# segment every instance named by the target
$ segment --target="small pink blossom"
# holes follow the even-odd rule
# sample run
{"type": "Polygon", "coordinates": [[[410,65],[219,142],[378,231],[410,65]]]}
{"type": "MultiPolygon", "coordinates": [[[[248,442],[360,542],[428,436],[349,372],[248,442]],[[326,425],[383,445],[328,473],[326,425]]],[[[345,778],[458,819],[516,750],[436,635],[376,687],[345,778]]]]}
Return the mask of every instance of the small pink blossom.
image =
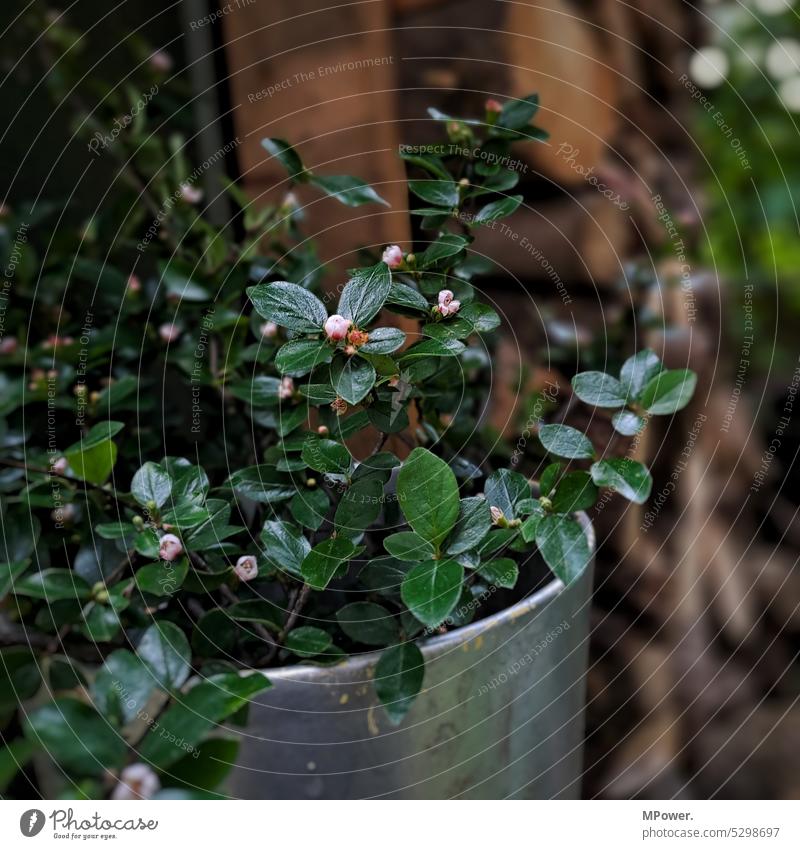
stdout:
{"type": "Polygon", "coordinates": [[[173,534],[165,534],[160,538],[159,553],[161,559],[171,562],[177,559],[183,552],[183,546],[179,538],[173,534]]]}
{"type": "Polygon", "coordinates": [[[275,322],[267,321],[260,325],[259,331],[263,339],[273,339],[277,334],[278,330],[278,326],[275,322]]]}
{"type": "Polygon", "coordinates": [[[62,456],[56,459],[51,465],[51,469],[54,474],[62,475],[66,473],[68,466],[68,462],[66,458],[62,456]]]}
{"type": "Polygon", "coordinates": [[[498,525],[506,519],[503,512],[499,507],[495,506],[490,506],[490,513],[493,524],[498,525]]]}
{"type": "Polygon", "coordinates": [[[112,800],[133,800],[150,799],[160,790],[161,786],[158,776],[148,765],[141,763],[135,763],[123,769],[120,775],[119,782],[112,793],[112,800]]]}
{"type": "Polygon", "coordinates": [[[184,201],[190,204],[197,204],[203,199],[203,191],[200,189],[188,183],[182,183],[179,188],[180,196],[184,201]]]}
{"type": "Polygon", "coordinates": [[[131,274],[128,279],[128,290],[132,293],[136,293],[140,292],[142,287],[140,279],[135,274],[131,274]]]}
{"type": "Polygon", "coordinates": [[[328,338],[332,341],[336,342],[343,341],[346,337],[349,331],[351,321],[338,314],[333,314],[325,321],[324,330],[328,338]]]}
{"type": "Polygon", "coordinates": [[[497,100],[493,98],[488,98],[485,103],[485,108],[488,113],[501,113],[503,108],[502,104],[497,100]]]}
{"type": "Polygon", "coordinates": [[[168,322],[161,325],[158,330],[159,335],[162,341],[166,343],[174,342],[178,340],[181,334],[181,329],[174,323],[168,322]]]}
{"type": "Polygon", "coordinates": [[[247,582],[257,577],[258,571],[257,559],[251,555],[246,555],[238,558],[234,569],[235,573],[241,581],[247,582]]]}
{"type": "Polygon", "coordinates": [[[454,299],[453,291],[449,290],[441,290],[438,295],[438,304],[437,309],[441,316],[445,317],[456,314],[460,308],[460,301],[454,299]]]}
{"type": "Polygon", "coordinates": [[[155,52],[150,56],[149,61],[150,66],[153,70],[164,73],[168,73],[173,67],[173,60],[170,54],[165,51],[160,50],[155,52]]]}
{"type": "Polygon", "coordinates": [[[71,503],[66,503],[51,511],[51,518],[56,525],[71,524],[74,522],[77,517],[77,508],[71,503]]]}
{"type": "Polygon", "coordinates": [[[293,379],[290,377],[284,377],[281,382],[279,390],[279,396],[281,400],[286,400],[292,397],[295,391],[295,385],[293,379]]]}
{"type": "Polygon", "coordinates": [[[18,340],[14,336],[4,337],[0,343],[0,354],[12,354],[18,349],[18,340]]]}
{"type": "Polygon", "coordinates": [[[319,425],[317,429],[317,433],[321,436],[328,436],[329,432],[329,428],[327,426],[323,425],[319,425]]]}
{"type": "Polygon", "coordinates": [[[390,269],[396,269],[402,266],[404,261],[404,257],[402,249],[397,245],[389,245],[383,252],[382,257],[382,261],[387,264],[390,269]]]}

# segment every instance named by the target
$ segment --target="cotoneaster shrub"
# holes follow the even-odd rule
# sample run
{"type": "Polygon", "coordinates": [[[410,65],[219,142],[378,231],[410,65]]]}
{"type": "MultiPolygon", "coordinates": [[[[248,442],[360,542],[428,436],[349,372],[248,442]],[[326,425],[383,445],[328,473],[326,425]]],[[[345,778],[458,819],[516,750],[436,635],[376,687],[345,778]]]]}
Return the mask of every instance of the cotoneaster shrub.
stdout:
{"type": "MultiPolygon", "coordinates": [[[[513,192],[519,175],[501,164],[514,143],[543,139],[535,125],[536,97],[488,104],[481,120],[461,120],[430,111],[446,130],[449,155],[404,154],[416,176],[408,184],[428,239],[415,255],[392,245],[347,276],[335,306],[317,295],[320,270],[308,243],[297,249],[302,211],[290,192],[279,206],[255,209],[234,185],[227,188],[240,207],[240,239],[204,220],[182,155],[152,156],[159,139],[140,124],[115,139],[116,154],[136,168],[136,189],[70,238],[58,227],[59,248],[37,257],[31,232],[38,212],[5,215],[3,233],[10,250],[19,253],[2,343],[3,438],[0,693],[0,786],[54,797],[183,798],[213,794],[236,755],[237,740],[221,732],[220,723],[245,724],[248,700],[269,686],[269,667],[297,663],[337,664],[353,653],[378,650],[374,689],[393,723],[401,722],[425,683],[421,640],[482,616],[495,588],[513,589],[536,552],[565,585],[580,577],[592,554],[575,512],[592,507],[603,487],[640,504],[650,495],[651,474],[635,459],[600,455],[587,435],[562,423],[539,426],[542,449],[552,457],[536,485],[515,470],[487,468],[482,447],[455,449],[449,437],[486,387],[479,379],[488,357],[483,339],[501,324],[472,281],[482,263],[470,251],[473,229],[513,213],[524,199],[513,192]],[[157,239],[138,251],[152,219],[129,215],[144,185],[165,212],[157,239]],[[369,436],[375,448],[356,460],[347,444],[369,436]],[[392,314],[413,320],[413,332],[390,324],[392,314]]],[[[650,350],[628,358],[618,377],[592,371],[573,378],[574,393],[585,403],[612,411],[613,428],[626,437],[639,433],[651,415],[670,415],[687,404],[696,384],[692,372],[667,370],[650,350]]],[[[312,173],[287,141],[267,138],[264,148],[285,166],[289,184],[308,184],[350,206],[383,202],[373,188],[353,177],[312,173]]],[[[163,61],[145,73],[163,73],[163,61]]]]}

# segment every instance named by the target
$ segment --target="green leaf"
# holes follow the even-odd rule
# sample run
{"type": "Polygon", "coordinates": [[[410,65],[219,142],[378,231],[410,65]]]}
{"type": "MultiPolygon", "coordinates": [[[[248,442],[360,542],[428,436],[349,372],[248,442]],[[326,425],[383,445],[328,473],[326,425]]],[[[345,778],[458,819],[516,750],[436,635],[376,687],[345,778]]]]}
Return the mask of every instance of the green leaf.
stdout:
{"type": "Polygon", "coordinates": [[[118,614],[113,608],[97,603],[89,604],[80,630],[90,642],[107,642],[115,638],[121,626],[118,614]]]}
{"type": "Polygon", "coordinates": [[[501,113],[498,117],[496,125],[504,129],[519,130],[526,126],[534,116],[538,110],[539,106],[539,98],[537,94],[532,94],[523,99],[512,99],[507,101],[503,106],[501,113]]]}
{"type": "Polygon", "coordinates": [[[458,255],[470,244],[470,239],[464,236],[448,233],[439,236],[418,258],[418,263],[421,268],[427,268],[458,255]]]}
{"type": "Polygon", "coordinates": [[[351,272],[352,276],[342,292],[338,307],[338,313],[344,317],[349,319],[358,327],[363,327],[379,313],[385,302],[392,284],[391,269],[382,261],[371,267],[356,270],[351,272]]]}
{"type": "Polygon", "coordinates": [[[312,657],[323,653],[331,646],[333,641],[331,635],[322,629],[311,626],[304,626],[294,629],[287,634],[284,645],[287,650],[301,657],[312,657]]]}
{"type": "Polygon", "coordinates": [[[490,223],[513,214],[521,204],[523,200],[523,195],[512,195],[490,203],[481,208],[472,219],[472,223],[481,225],[490,223]]]}
{"type": "Polygon", "coordinates": [[[278,378],[270,376],[260,375],[253,378],[226,384],[226,390],[235,397],[248,403],[255,408],[273,407],[278,405],[281,382],[278,378]]]}
{"type": "Polygon", "coordinates": [[[431,154],[414,154],[405,152],[401,149],[399,154],[400,158],[409,163],[417,166],[427,171],[435,176],[446,180],[450,180],[450,174],[443,162],[438,156],[431,154]]]}
{"type": "Polygon", "coordinates": [[[179,688],[189,676],[191,653],[189,644],[182,630],[172,622],[160,621],[150,626],[143,635],[136,649],[138,657],[143,661],[151,672],[158,686],[168,691],[179,688]]]}
{"type": "Polygon", "coordinates": [[[453,556],[461,554],[474,548],[484,539],[491,527],[491,518],[488,501],[484,497],[477,496],[460,499],[459,514],[457,521],[449,538],[446,551],[448,555],[453,556]]]}
{"type": "Polygon", "coordinates": [[[125,724],[143,715],[145,708],[156,683],[150,669],[143,663],[141,659],[127,649],[117,649],[108,655],[103,665],[98,671],[91,689],[92,698],[95,706],[102,715],[110,719],[118,717],[121,724],[125,724]]]}
{"type": "Polygon", "coordinates": [[[485,333],[490,332],[498,327],[501,322],[500,318],[496,311],[486,304],[480,303],[471,303],[462,306],[458,314],[458,318],[470,324],[475,332],[485,333]]]}
{"type": "Polygon", "coordinates": [[[145,506],[151,501],[155,503],[158,509],[168,500],[171,493],[172,485],[170,475],[157,464],[152,462],[147,462],[134,474],[131,484],[131,493],[140,505],[145,506]]]}
{"type": "Polygon", "coordinates": [[[343,562],[347,561],[355,555],[356,547],[351,540],[343,537],[331,538],[323,541],[313,548],[306,556],[301,565],[301,573],[303,578],[313,589],[324,590],[343,562]]]}
{"type": "Polygon", "coordinates": [[[259,623],[278,634],[281,630],[285,620],[284,611],[277,605],[265,599],[255,599],[236,603],[223,612],[233,620],[238,621],[259,623]]]}
{"type": "Polygon", "coordinates": [[[24,702],[34,697],[40,689],[42,682],[42,672],[39,667],[35,653],[28,646],[14,646],[0,649],[0,712],[6,713],[11,712],[24,702]]]}
{"type": "Polygon", "coordinates": [[[615,458],[596,462],[591,467],[591,478],[597,486],[608,487],[634,503],[643,504],[649,497],[652,487],[652,478],[649,471],[642,463],[626,458],[615,458]]]}
{"type": "Polygon", "coordinates": [[[540,479],[540,491],[542,496],[548,496],[552,491],[562,470],[562,464],[555,462],[548,465],[544,470],[540,479]]]}
{"type": "Polygon", "coordinates": [[[305,182],[308,178],[308,173],[305,168],[300,157],[292,146],[287,142],[281,139],[275,138],[266,138],[261,141],[262,145],[271,156],[277,159],[287,172],[291,178],[299,182],[305,182]]]}
{"type": "Polygon", "coordinates": [[[276,471],[271,465],[260,465],[243,469],[234,473],[228,480],[229,485],[240,495],[261,503],[269,504],[276,503],[290,499],[296,493],[296,488],[291,479],[276,471]]]}
{"type": "Polygon", "coordinates": [[[398,725],[405,716],[421,690],[424,676],[424,658],[418,647],[413,643],[408,642],[390,648],[382,653],[375,670],[375,688],[377,696],[383,705],[392,724],[398,725]]]}
{"type": "Polygon", "coordinates": [[[290,510],[294,519],[302,525],[312,530],[318,530],[325,518],[330,507],[330,500],[325,490],[320,487],[310,489],[306,488],[298,491],[289,504],[290,510]]]}
{"type": "Polygon", "coordinates": [[[378,517],[383,507],[383,480],[373,476],[354,482],[343,495],[340,501],[335,514],[335,524],[338,532],[349,537],[356,537],[363,533],[378,517]]]}
{"type": "Polygon", "coordinates": [[[104,421],[93,426],[84,438],[70,447],[63,453],[76,476],[82,480],[99,485],[105,483],[113,470],[117,456],[117,446],[111,439],[125,426],[120,422],[104,421]]]}
{"type": "Polygon", "coordinates": [[[230,517],[231,508],[229,503],[221,499],[210,499],[206,502],[205,507],[209,514],[208,518],[193,528],[184,535],[184,542],[186,547],[191,550],[201,550],[218,544],[229,535],[228,521],[230,517]]]}
{"type": "Polygon", "coordinates": [[[247,289],[247,294],[259,315],[280,325],[301,333],[321,333],[328,314],[323,303],[313,294],[301,286],[289,282],[277,281],[270,283],[262,283],[247,289]]]}
{"type": "Polygon", "coordinates": [[[544,509],[536,501],[530,515],[526,518],[521,527],[520,530],[524,542],[529,543],[535,540],[536,534],[542,519],[545,515],[544,509]]]}
{"type": "Polygon", "coordinates": [[[370,203],[376,203],[389,206],[388,202],[384,199],[369,185],[362,180],[352,176],[344,175],[334,175],[332,176],[312,176],[309,181],[328,195],[349,207],[356,207],[370,203]]]}
{"type": "Polygon", "coordinates": [[[360,348],[361,354],[387,354],[392,353],[400,348],[405,342],[406,338],[406,334],[398,328],[390,327],[378,327],[369,332],[369,341],[360,348]]]}
{"type": "Polygon", "coordinates": [[[322,473],[346,474],[350,471],[351,455],[346,446],[334,440],[320,438],[310,435],[303,445],[301,456],[308,467],[322,473]]]}
{"type": "Polygon", "coordinates": [[[552,500],[553,510],[557,513],[571,513],[576,511],[590,509],[597,501],[597,488],[593,482],[590,474],[583,471],[574,471],[566,474],[559,482],[552,500]]]}
{"type": "Polygon", "coordinates": [[[623,391],[630,400],[638,400],[646,385],[664,369],[657,355],[651,350],[645,349],[630,357],[623,365],[620,376],[623,391]]]}
{"type": "Polygon", "coordinates": [[[383,606],[370,602],[356,602],[344,606],[337,611],[336,616],[340,626],[347,636],[356,642],[372,646],[385,646],[395,642],[398,638],[398,627],[397,622],[390,612],[383,606]]]}
{"type": "Polygon", "coordinates": [[[181,586],[185,580],[188,572],[188,558],[182,558],[172,563],[162,562],[145,565],[136,572],[135,578],[137,587],[142,591],[160,597],[169,596],[175,593],[181,586]]]}
{"type": "Polygon", "coordinates": [[[27,765],[37,748],[32,742],[23,738],[18,738],[0,749],[0,795],[7,798],[7,789],[17,773],[27,765]]]}
{"type": "Polygon", "coordinates": [[[320,365],[330,362],[333,350],[326,340],[317,340],[299,339],[288,342],[279,349],[275,358],[275,365],[281,374],[296,377],[304,376],[320,365]]]}
{"type": "Polygon", "coordinates": [[[208,520],[210,516],[209,512],[207,508],[194,503],[184,501],[176,504],[173,508],[164,512],[163,517],[164,523],[182,530],[188,530],[208,520]]]}
{"type": "Polygon", "coordinates": [[[477,573],[492,585],[507,589],[513,589],[519,577],[519,570],[517,564],[512,560],[508,558],[500,558],[481,565],[477,573]]]}
{"type": "Polygon", "coordinates": [[[541,425],[539,429],[539,438],[546,450],[557,456],[572,459],[592,459],[595,454],[592,444],[586,436],[576,429],[569,426],[558,424],[541,425]]]}
{"type": "Polygon", "coordinates": [[[452,530],[458,518],[460,506],[458,485],[454,474],[448,465],[425,448],[415,448],[402,465],[397,480],[397,494],[400,507],[409,524],[416,533],[438,547],[452,530]]]}
{"type": "Polygon", "coordinates": [[[577,579],[583,572],[590,561],[592,555],[586,535],[578,522],[568,516],[551,514],[543,516],[536,531],[536,544],[549,568],[566,586],[577,579]]]}
{"type": "Polygon", "coordinates": [[[430,311],[430,306],[424,296],[415,289],[402,283],[394,282],[391,288],[386,303],[392,305],[398,306],[413,313],[420,312],[426,313],[430,311]]]}
{"type": "MultiPolygon", "coordinates": [[[[172,792],[181,787],[193,793],[203,792],[208,793],[219,787],[236,764],[241,740],[225,737],[213,737],[202,742],[169,769],[169,782],[171,786],[161,792],[172,792]]],[[[219,798],[219,793],[213,798],[219,798]]],[[[162,799],[161,794],[157,798],[162,799]]]]}
{"type": "Polygon", "coordinates": [[[577,396],[586,403],[602,408],[615,408],[622,407],[628,401],[622,383],[615,378],[602,372],[591,371],[577,374],[572,378],[572,386],[577,396]]]}
{"type": "Polygon", "coordinates": [[[451,357],[456,356],[465,350],[465,345],[458,340],[454,339],[449,340],[431,339],[427,339],[413,345],[402,354],[401,362],[404,367],[413,360],[422,359],[427,359],[439,357],[451,357]]]}
{"type": "Polygon", "coordinates": [[[693,371],[687,369],[663,371],[653,378],[645,387],[639,399],[639,404],[653,415],[666,415],[674,413],[684,408],[690,401],[695,391],[697,376],[693,371]]]}
{"type": "Polygon", "coordinates": [[[0,564],[0,602],[4,599],[11,590],[15,581],[25,570],[30,564],[30,560],[23,560],[17,562],[0,564]]]}
{"type": "Polygon", "coordinates": [[[628,410],[619,410],[612,415],[612,425],[617,432],[625,436],[633,436],[640,432],[646,423],[645,419],[633,412],[628,410]]]}
{"type": "Polygon", "coordinates": [[[70,569],[48,569],[32,573],[15,582],[13,589],[14,594],[45,600],[51,602],[70,599],[87,599],[91,597],[91,589],[87,583],[70,569]]]}
{"type": "Polygon", "coordinates": [[[128,745],[115,729],[90,706],[74,698],[65,697],[58,699],[38,709],[28,716],[25,725],[25,735],[31,740],[40,744],[49,755],[68,771],[79,776],[105,776],[108,770],[120,769],[124,765],[128,751],[128,745]]]}
{"type": "Polygon", "coordinates": [[[438,561],[432,560],[415,566],[407,575],[401,586],[401,594],[403,601],[415,617],[426,626],[433,627],[440,625],[454,608],[459,600],[464,574],[463,566],[453,560],[438,561]]]}
{"type": "Polygon", "coordinates": [[[376,379],[376,374],[374,366],[363,358],[356,356],[350,357],[337,357],[331,368],[331,382],[335,391],[349,404],[355,405],[365,398],[373,387],[376,379]]]}
{"type": "Polygon", "coordinates": [[[408,187],[411,192],[426,202],[441,207],[446,207],[451,209],[459,205],[459,189],[458,184],[450,180],[409,180],[408,187]]]}
{"type": "Polygon", "coordinates": [[[530,484],[524,476],[516,472],[506,469],[500,469],[492,474],[486,481],[484,492],[487,503],[491,506],[499,507],[507,519],[513,519],[516,515],[516,507],[518,502],[531,496],[530,484]]]}
{"type": "Polygon", "coordinates": [[[400,532],[388,536],[383,543],[387,552],[402,561],[427,561],[432,559],[435,553],[433,545],[413,532],[400,532]]]}
{"type": "Polygon", "coordinates": [[[185,756],[188,746],[194,748],[210,730],[242,708],[258,693],[271,685],[268,679],[261,673],[246,675],[228,673],[216,675],[195,686],[159,718],[158,726],[153,728],[142,741],[139,753],[140,759],[163,771],[185,756]]]}
{"type": "Polygon", "coordinates": [[[301,577],[301,566],[304,560],[311,550],[310,543],[298,530],[286,522],[274,521],[266,521],[262,530],[261,538],[264,548],[264,555],[267,561],[274,567],[282,571],[287,571],[296,577],[301,577]]]}

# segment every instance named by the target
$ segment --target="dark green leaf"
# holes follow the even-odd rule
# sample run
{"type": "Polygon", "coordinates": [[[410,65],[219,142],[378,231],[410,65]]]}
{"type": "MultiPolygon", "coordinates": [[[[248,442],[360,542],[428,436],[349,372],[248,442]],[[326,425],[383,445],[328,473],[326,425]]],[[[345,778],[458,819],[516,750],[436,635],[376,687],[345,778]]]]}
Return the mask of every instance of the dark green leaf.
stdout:
{"type": "Polygon", "coordinates": [[[378,327],[369,332],[369,341],[361,347],[360,351],[365,354],[387,354],[392,353],[402,347],[406,339],[406,334],[398,328],[390,327],[378,327]]]}
{"type": "Polygon", "coordinates": [[[638,400],[645,386],[657,375],[662,371],[663,367],[657,355],[652,350],[646,349],[639,352],[627,360],[623,365],[620,376],[624,393],[632,401],[638,400]]]}
{"type": "Polygon", "coordinates": [[[338,532],[349,537],[357,537],[367,529],[378,517],[383,507],[383,480],[374,476],[362,479],[352,484],[341,498],[335,514],[335,524],[338,532]]]}
{"type": "Polygon", "coordinates": [[[342,630],[352,639],[357,642],[372,646],[386,646],[396,641],[398,637],[398,626],[395,619],[385,607],[369,602],[356,602],[344,606],[336,612],[336,617],[342,630]]]}
{"type": "Polygon", "coordinates": [[[407,561],[427,561],[433,558],[435,551],[431,543],[412,532],[400,532],[388,536],[383,543],[387,552],[400,560],[407,561]]]}
{"type": "Polygon", "coordinates": [[[451,180],[409,180],[408,187],[411,192],[426,202],[437,206],[451,208],[456,207],[459,202],[459,186],[451,180]]]}
{"type": "Polygon", "coordinates": [[[386,304],[396,305],[412,312],[420,312],[427,313],[430,309],[430,305],[423,295],[411,287],[401,283],[393,283],[388,294],[386,304]]]}
{"type": "Polygon", "coordinates": [[[692,370],[670,370],[661,372],[646,385],[639,399],[639,404],[653,415],[666,415],[674,413],[684,408],[690,401],[695,391],[697,376],[692,370]]]}
{"type": "Polygon", "coordinates": [[[577,521],[565,515],[546,515],[541,520],[536,531],[536,544],[546,563],[556,576],[566,585],[577,579],[583,572],[591,559],[591,550],[585,533],[577,521]]]}
{"type": "Polygon", "coordinates": [[[350,319],[357,327],[363,327],[379,313],[385,302],[392,284],[392,274],[387,264],[382,261],[371,267],[356,270],[342,292],[338,307],[338,313],[344,317],[350,319]]]}
{"type": "Polygon", "coordinates": [[[321,333],[327,317],[327,312],[323,303],[309,291],[301,286],[288,282],[277,281],[249,287],[247,293],[256,310],[262,317],[295,331],[311,333],[321,333]]]}
{"type": "Polygon", "coordinates": [[[260,536],[264,547],[264,556],[271,565],[280,570],[286,571],[299,578],[301,574],[301,565],[311,549],[310,543],[298,530],[287,523],[278,521],[266,521],[260,536]]]}
{"type": "Polygon", "coordinates": [[[463,251],[470,242],[467,237],[449,233],[442,235],[427,248],[418,258],[418,263],[421,268],[428,268],[445,260],[456,256],[463,251]]]}
{"type": "Polygon", "coordinates": [[[502,111],[497,120],[497,126],[506,129],[515,130],[519,130],[525,127],[531,120],[539,109],[539,98],[537,94],[532,94],[523,99],[510,99],[503,106],[502,111]]]}
{"type": "Polygon", "coordinates": [[[375,369],[371,363],[358,356],[350,357],[337,357],[331,368],[331,381],[335,392],[348,403],[354,405],[359,403],[373,388],[376,378],[375,369]]]}
{"type": "Polygon", "coordinates": [[[229,478],[228,482],[238,495],[244,496],[260,503],[275,503],[290,499],[296,493],[296,487],[289,478],[267,465],[261,465],[246,468],[236,472],[229,478]]]}
{"type": "Polygon", "coordinates": [[[13,585],[16,580],[25,570],[30,563],[29,559],[12,563],[0,563],[0,602],[4,599],[11,590],[13,585]]]}
{"type": "Polygon", "coordinates": [[[299,155],[289,143],[281,139],[275,138],[266,138],[261,141],[262,145],[270,155],[277,159],[286,170],[291,178],[300,182],[306,182],[308,175],[299,155]]]}
{"type": "Polygon", "coordinates": [[[161,621],[153,624],[146,630],[137,647],[137,655],[148,667],[159,686],[168,691],[180,687],[189,676],[191,652],[188,642],[182,630],[171,622],[161,621]]]}
{"type": "Polygon", "coordinates": [[[92,698],[96,708],[104,716],[109,718],[118,717],[122,725],[142,716],[149,698],[156,684],[151,670],[134,654],[126,649],[119,649],[109,654],[96,676],[91,688],[92,698]]]}
{"type": "Polygon", "coordinates": [[[599,461],[591,466],[591,478],[597,486],[608,487],[617,492],[628,500],[640,504],[644,503],[649,497],[652,487],[652,478],[649,471],[642,463],[626,458],[615,458],[599,461]]]}
{"type": "Polygon", "coordinates": [[[568,513],[591,508],[597,501],[597,489],[589,473],[582,471],[569,472],[559,481],[555,493],[552,497],[553,510],[558,513],[568,513]]]}
{"type": "Polygon", "coordinates": [[[418,647],[412,643],[404,643],[388,649],[382,653],[375,670],[375,687],[377,696],[383,705],[392,724],[398,725],[406,715],[421,689],[424,676],[424,658],[418,647]]]}
{"type": "Polygon", "coordinates": [[[594,449],[589,439],[581,432],[569,426],[557,424],[541,425],[539,429],[539,438],[546,450],[557,456],[572,459],[590,459],[594,457],[594,449]]]}
{"type": "Polygon", "coordinates": [[[335,175],[333,176],[312,176],[309,181],[317,187],[346,206],[355,207],[370,203],[378,203],[386,206],[390,206],[373,188],[362,180],[348,175],[335,175]]]}
{"type": "Polygon", "coordinates": [[[134,474],[131,485],[131,492],[134,497],[143,507],[152,501],[160,509],[170,496],[172,485],[169,475],[157,463],[147,462],[134,474]]]}
{"type": "Polygon", "coordinates": [[[484,492],[487,503],[491,506],[499,507],[507,519],[513,519],[516,515],[516,506],[519,501],[530,497],[531,493],[530,484],[524,476],[516,472],[506,469],[500,469],[492,474],[486,481],[484,492]]]}
{"type": "Polygon", "coordinates": [[[143,566],[136,573],[135,578],[137,587],[142,591],[160,597],[172,595],[180,588],[186,578],[188,571],[188,561],[185,557],[173,562],[161,562],[143,566]]]}
{"type": "Polygon", "coordinates": [[[397,482],[397,495],[401,510],[414,531],[438,548],[452,530],[458,518],[460,505],[458,485],[454,474],[445,462],[424,448],[415,448],[400,469],[397,482]]]}
{"type": "Polygon", "coordinates": [[[356,551],[356,547],[351,540],[341,537],[327,539],[315,546],[307,555],[301,565],[301,573],[304,579],[313,589],[324,590],[342,563],[350,559],[356,551]]]}
{"type": "Polygon", "coordinates": [[[304,626],[294,629],[287,635],[284,645],[287,650],[301,657],[311,657],[325,652],[332,644],[332,636],[325,631],[319,628],[311,626],[304,626]]]}
{"type": "Polygon", "coordinates": [[[491,519],[488,501],[483,497],[477,496],[461,499],[460,502],[459,515],[455,526],[449,538],[447,548],[447,554],[451,556],[461,554],[474,548],[484,539],[491,527],[491,519]]]}
{"type": "Polygon", "coordinates": [[[481,208],[472,219],[472,223],[481,225],[490,223],[513,214],[518,208],[523,200],[523,195],[513,195],[490,203],[481,208]]]}
{"type": "Polygon", "coordinates": [[[621,383],[615,378],[602,372],[592,371],[576,374],[572,379],[572,386],[577,396],[586,403],[602,408],[616,408],[624,406],[627,400],[625,391],[621,383]]]}
{"type": "Polygon", "coordinates": [[[512,589],[516,584],[519,574],[519,570],[517,564],[512,560],[508,558],[500,558],[481,565],[477,573],[489,583],[496,586],[507,589],[512,589]]]}
{"type": "Polygon", "coordinates": [[[346,446],[334,440],[309,436],[303,446],[301,454],[303,460],[309,468],[324,473],[345,474],[350,471],[351,455],[346,446]]]}
{"type": "Polygon", "coordinates": [[[436,627],[444,621],[456,605],[461,594],[461,588],[464,575],[463,567],[454,560],[437,561],[433,560],[416,565],[408,574],[404,580],[401,589],[401,595],[404,602],[417,619],[428,627],[436,627]]]}
{"type": "Polygon", "coordinates": [[[330,506],[329,496],[320,486],[312,489],[300,489],[292,499],[289,506],[294,519],[302,525],[312,530],[318,530],[326,516],[330,506]]]}
{"type": "Polygon", "coordinates": [[[49,602],[71,599],[88,599],[91,595],[91,589],[87,583],[70,569],[48,569],[32,573],[14,582],[13,590],[15,594],[45,600],[49,602]]]}

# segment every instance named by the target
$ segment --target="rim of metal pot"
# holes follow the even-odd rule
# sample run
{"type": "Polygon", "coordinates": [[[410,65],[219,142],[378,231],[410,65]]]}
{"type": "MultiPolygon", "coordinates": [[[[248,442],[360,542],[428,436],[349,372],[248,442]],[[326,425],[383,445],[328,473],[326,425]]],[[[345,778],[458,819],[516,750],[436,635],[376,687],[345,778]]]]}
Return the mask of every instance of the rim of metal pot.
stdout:
{"type": "MultiPolygon", "coordinates": [[[[508,619],[515,619],[549,603],[566,588],[560,578],[553,578],[545,586],[511,606],[471,623],[444,634],[429,637],[420,642],[419,647],[425,656],[438,649],[457,646],[476,637],[496,623],[508,619]]],[[[383,650],[375,650],[352,656],[345,661],[334,666],[296,665],[267,668],[260,670],[269,677],[284,680],[290,680],[294,678],[325,677],[328,671],[348,667],[355,671],[375,665],[383,650]]],[[[575,514],[587,538],[593,559],[595,554],[596,538],[592,524],[585,511],[575,514]]]]}

